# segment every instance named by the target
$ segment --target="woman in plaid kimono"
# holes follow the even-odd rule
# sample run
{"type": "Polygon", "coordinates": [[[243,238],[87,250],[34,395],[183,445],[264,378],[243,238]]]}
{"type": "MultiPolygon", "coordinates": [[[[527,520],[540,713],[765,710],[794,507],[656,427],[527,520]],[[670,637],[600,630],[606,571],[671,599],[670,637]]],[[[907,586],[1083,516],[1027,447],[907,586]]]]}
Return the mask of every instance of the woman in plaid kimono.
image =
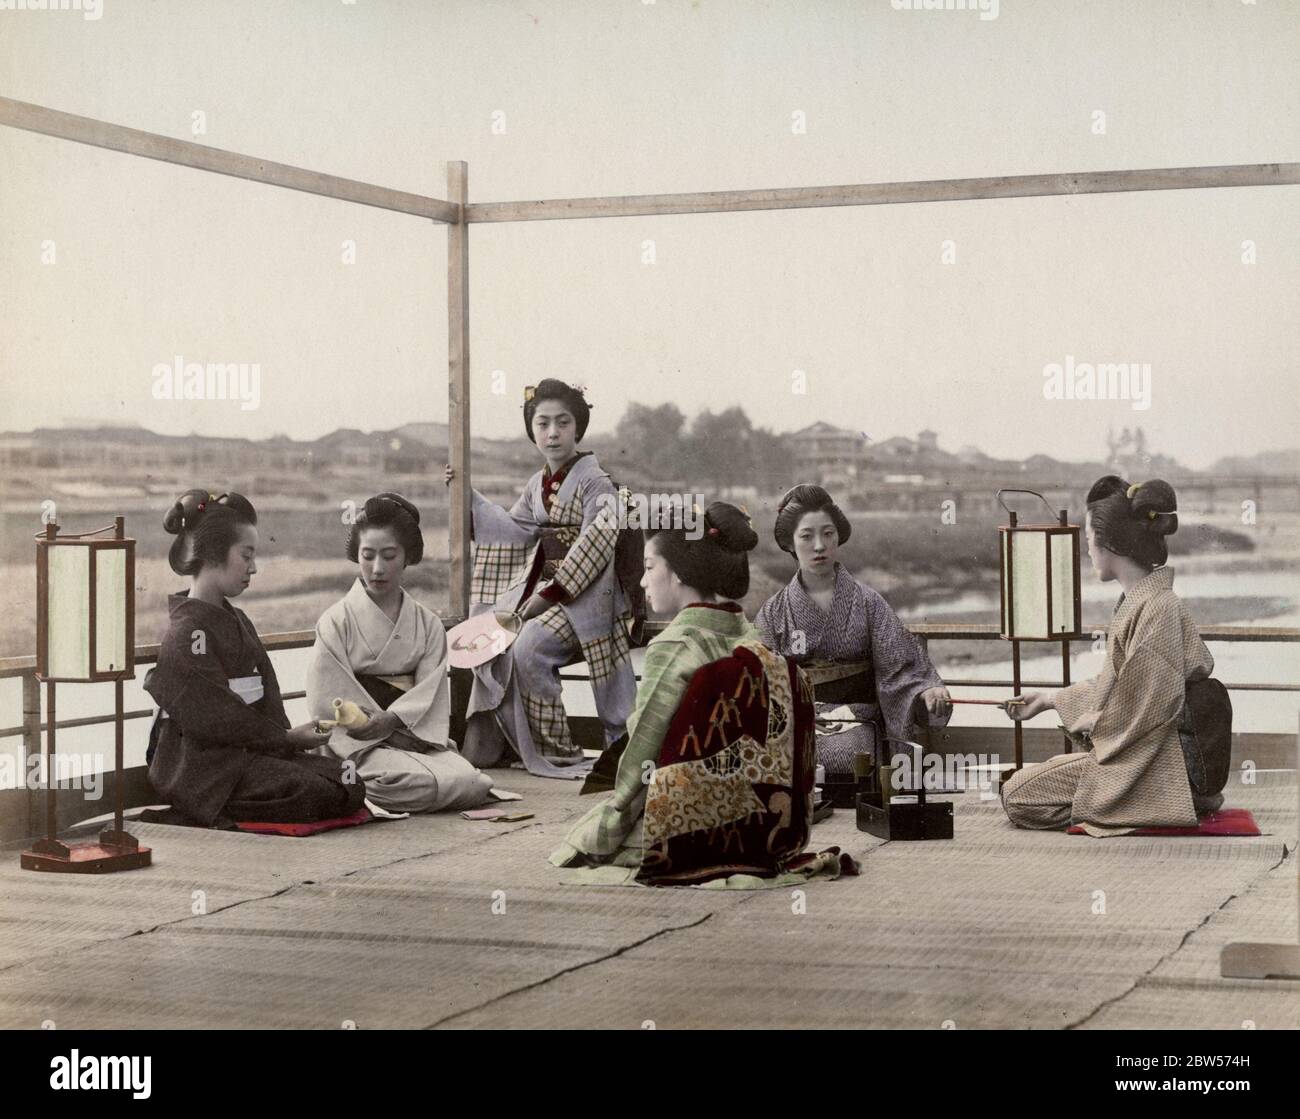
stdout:
{"type": "Polygon", "coordinates": [[[592,453],[576,451],[588,425],[589,407],[581,391],[551,378],[525,391],[525,430],[546,460],[508,512],[473,491],[471,509],[475,548],[471,590],[471,616],[488,611],[517,611],[525,622],[511,648],[474,670],[463,755],[477,767],[492,767],[513,753],[536,776],[582,778],[592,767],[570,734],[557,670],[579,658],[586,661],[606,746],[622,736],[637,692],[628,636],[629,607],[615,570],[614,555],[618,537],[617,490],[592,453]]]}
{"type": "Polygon", "coordinates": [[[906,628],[882,596],[853,577],[838,561],[838,549],[849,537],[852,525],[824,488],[806,484],[790,489],[778,503],[775,531],[777,544],[797,559],[799,567],[792,580],[761,607],[754,622],[764,642],[775,651],[802,661],[835,662],[865,661],[875,684],[876,703],[817,704],[819,716],[844,705],[862,722],[835,733],[817,734],[817,759],[830,774],[852,774],[855,755],[873,752],[874,732],[870,722],[880,716],[890,737],[913,738],[918,724],[944,726],[951,714],[951,697],[923,647],[906,628]]]}
{"type": "Polygon", "coordinates": [[[1105,663],[1098,677],[1049,693],[1026,693],[1020,706],[1007,705],[1008,714],[1019,721],[1055,709],[1066,731],[1085,749],[1021,769],[1001,787],[1002,802],[1012,822],[1025,828],[1054,829],[1077,823],[1094,836],[1120,835],[1142,827],[1196,827],[1199,814],[1219,808],[1221,794],[1198,804],[1192,792],[1179,733],[1188,683],[1209,676],[1214,663],[1187,609],[1174,592],[1164,537],[1177,530],[1176,495],[1167,483],[1157,480],[1131,486],[1114,475],[1101,478],[1088,494],[1086,524],[1089,557],[1100,581],[1117,581],[1124,588],[1109,628],[1105,663]]]}

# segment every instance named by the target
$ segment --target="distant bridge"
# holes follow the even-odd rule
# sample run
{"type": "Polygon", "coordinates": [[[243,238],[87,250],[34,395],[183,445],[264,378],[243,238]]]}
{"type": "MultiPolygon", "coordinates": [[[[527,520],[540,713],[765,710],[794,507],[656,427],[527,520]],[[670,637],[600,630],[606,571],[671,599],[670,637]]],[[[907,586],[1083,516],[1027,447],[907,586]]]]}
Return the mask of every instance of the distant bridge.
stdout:
{"type": "MultiPolygon", "coordinates": [[[[1035,485],[1033,479],[1009,474],[997,477],[965,478],[948,481],[930,476],[918,481],[858,480],[843,489],[845,504],[859,510],[914,512],[942,509],[944,501],[955,501],[959,512],[1000,512],[995,495],[999,487],[1023,486],[1040,490],[1054,509],[1065,508],[1079,516],[1087,486],[1035,485]]],[[[1167,478],[1177,491],[1180,512],[1200,514],[1241,513],[1247,500],[1253,503],[1254,514],[1300,512],[1300,477],[1281,475],[1199,475],[1167,478]]],[[[1021,495],[1015,504],[1024,507],[1026,516],[1034,520],[1034,500],[1021,495]]]]}

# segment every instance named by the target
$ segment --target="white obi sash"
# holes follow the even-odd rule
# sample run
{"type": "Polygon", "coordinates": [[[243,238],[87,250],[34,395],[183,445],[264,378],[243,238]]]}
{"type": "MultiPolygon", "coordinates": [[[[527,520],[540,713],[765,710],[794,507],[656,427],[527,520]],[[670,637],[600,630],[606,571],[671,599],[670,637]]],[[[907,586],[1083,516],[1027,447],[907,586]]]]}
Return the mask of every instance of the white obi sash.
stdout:
{"type": "Polygon", "coordinates": [[[228,679],[228,687],[246,704],[252,704],[261,700],[264,695],[264,689],[263,678],[259,675],[253,675],[228,679]]]}
{"type": "MultiPolygon", "coordinates": [[[[246,705],[256,703],[264,697],[264,691],[263,678],[259,675],[253,675],[239,678],[228,678],[228,685],[231,691],[243,701],[246,705]]],[[[159,707],[155,714],[155,723],[172,718],[163,708],[159,707]]]]}
{"type": "MultiPolygon", "coordinates": [[[[228,685],[231,691],[243,701],[246,705],[256,703],[264,697],[264,689],[263,678],[259,675],[253,675],[239,678],[228,678],[228,685]]],[[[161,722],[170,720],[171,716],[160,705],[155,712],[150,737],[152,741],[154,731],[161,722]]]]}

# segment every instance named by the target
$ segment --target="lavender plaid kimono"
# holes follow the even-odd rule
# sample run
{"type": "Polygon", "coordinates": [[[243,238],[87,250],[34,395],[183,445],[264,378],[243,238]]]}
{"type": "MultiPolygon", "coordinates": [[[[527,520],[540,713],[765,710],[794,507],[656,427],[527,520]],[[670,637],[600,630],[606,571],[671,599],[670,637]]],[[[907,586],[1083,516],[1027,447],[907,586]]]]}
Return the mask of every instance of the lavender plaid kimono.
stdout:
{"type": "MultiPolygon", "coordinates": [[[[913,706],[923,691],[943,684],[922,646],[906,628],[882,596],[852,577],[837,561],[834,594],[829,613],[822,610],[806,592],[799,573],[761,607],[754,622],[765,644],[775,651],[803,662],[838,662],[865,661],[875,684],[878,703],[816,704],[819,716],[847,705],[856,719],[874,719],[879,713],[890,737],[908,738],[914,734],[913,706]]],[[[830,773],[851,773],[854,755],[872,750],[875,734],[869,725],[854,725],[836,734],[817,734],[817,759],[830,773]]]]}
{"type": "Polygon", "coordinates": [[[525,624],[511,648],[477,669],[467,710],[466,757],[479,767],[497,765],[511,749],[530,771],[541,776],[582,777],[591,767],[572,739],[567,724],[558,669],[578,657],[586,661],[607,745],[623,734],[635,700],[636,684],[631,664],[627,625],[629,608],[613,564],[619,527],[615,499],[619,493],[592,453],[586,453],[571,463],[549,506],[543,496],[544,471],[536,472],[509,513],[475,491],[471,502],[475,548],[471,588],[471,614],[521,608],[527,594],[558,586],[560,601],[525,624]],[[552,535],[564,558],[547,560],[536,585],[530,586],[543,535],[552,535]]]}

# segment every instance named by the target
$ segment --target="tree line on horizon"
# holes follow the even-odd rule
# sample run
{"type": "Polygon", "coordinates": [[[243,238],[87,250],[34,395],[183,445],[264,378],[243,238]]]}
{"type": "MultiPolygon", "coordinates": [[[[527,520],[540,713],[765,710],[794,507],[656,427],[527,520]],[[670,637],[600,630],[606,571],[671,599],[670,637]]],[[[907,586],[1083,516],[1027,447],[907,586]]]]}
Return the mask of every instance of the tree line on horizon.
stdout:
{"type": "Polygon", "coordinates": [[[755,427],[743,409],[737,405],[716,413],[706,409],[690,420],[674,403],[652,406],[631,402],[616,426],[612,441],[619,447],[619,455],[647,476],[683,482],[693,478],[707,478],[720,487],[755,485],[759,490],[777,488],[789,474],[791,449],[785,437],[762,427],[755,427]]]}

